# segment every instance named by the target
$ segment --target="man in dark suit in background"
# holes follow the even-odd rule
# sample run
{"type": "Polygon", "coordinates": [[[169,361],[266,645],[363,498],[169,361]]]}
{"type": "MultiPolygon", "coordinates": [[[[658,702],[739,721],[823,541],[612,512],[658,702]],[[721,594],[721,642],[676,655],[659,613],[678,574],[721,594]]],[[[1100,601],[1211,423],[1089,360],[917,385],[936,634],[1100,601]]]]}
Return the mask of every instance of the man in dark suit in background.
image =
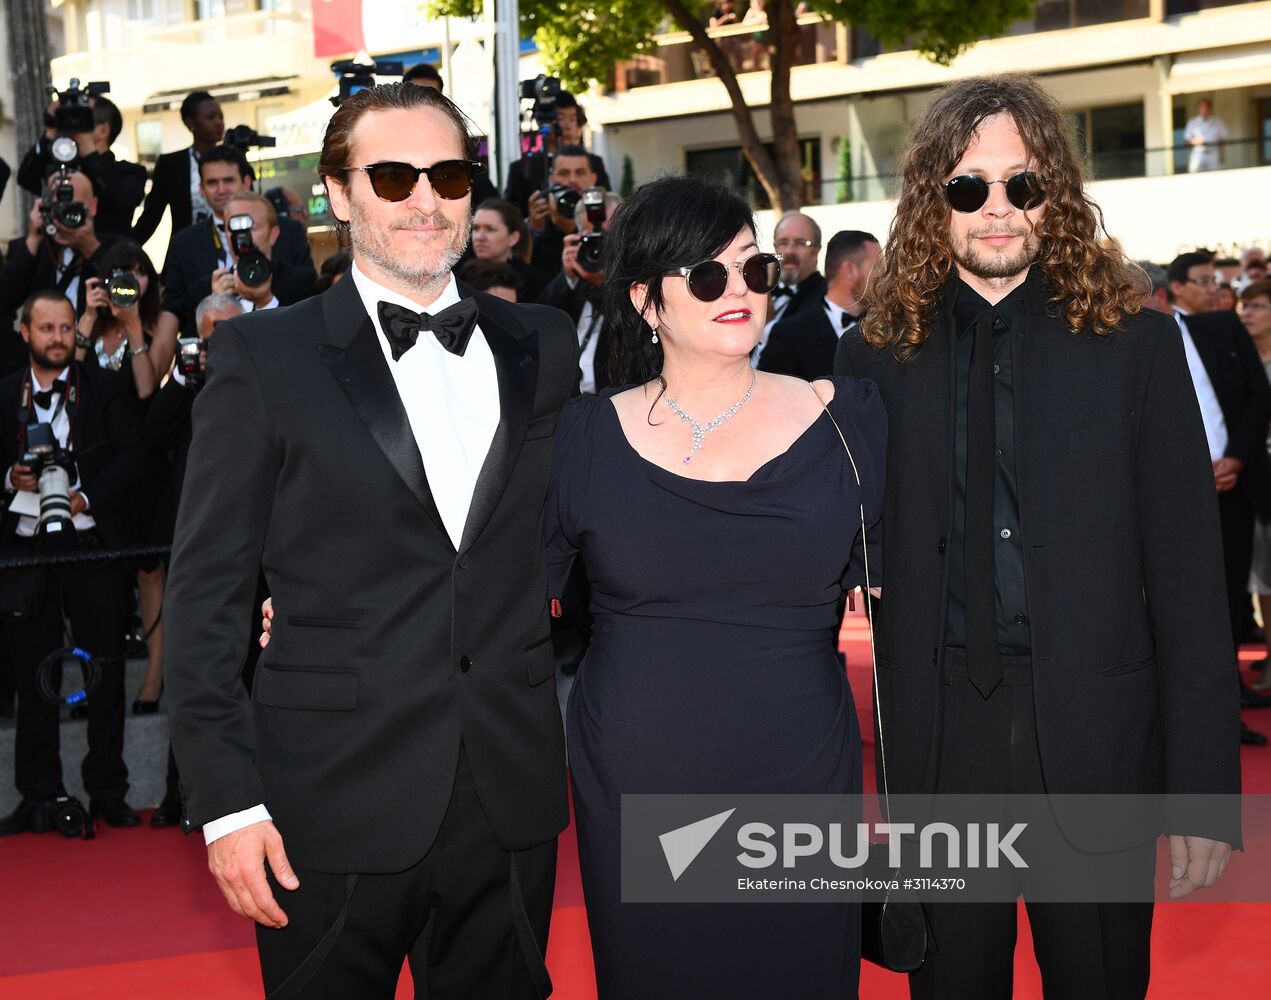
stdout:
{"type": "MultiPolygon", "coordinates": [[[[144,196],[147,177],[145,168],[139,164],[117,159],[111,149],[123,128],[123,119],[118,107],[103,94],[89,97],[94,123],[92,131],[74,135],[79,150],[75,168],[90,178],[97,201],[96,227],[98,232],[124,237],[131,235],[133,217],[144,196]]],[[[58,166],[51,154],[51,143],[60,133],[51,123],[57,101],[47,111],[45,133],[24,157],[18,171],[18,184],[37,197],[43,193],[49,176],[58,166]]]]}
{"type": "MultiPolygon", "coordinates": [[[[241,150],[228,146],[220,146],[204,154],[199,165],[202,189],[212,210],[212,217],[196,223],[176,234],[170,243],[163,270],[163,307],[179,316],[184,335],[195,336],[193,315],[196,304],[212,292],[212,273],[235,266],[234,254],[226,230],[226,208],[232,199],[249,188],[251,170],[241,150]]],[[[317,279],[304,228],[292,219],[276,219],[277,235],[268,254],[272,262],[286,274],[286,281],[277,288],[279,301],[286,306],[312,293],[317,279]]]]}
{"type": "MultiPolygon", "coordinates": [[[[886,572],[877,616],[879,726],[885,743],[890,792],[953,794],[1239,794],[1238,698],[1225,596],[1214,476],[1175,324],[1141,307],[1142,278],[1102,234],[1081,186],[1081,159],[1066,138],[1065,113],[1036,81],[1018,76],[961,80],[936,96],[913,131],[889,243],[870,281],[870,312],[838,346],[837,370],[876,380],[888,413],[889,441],[883,517],[886,572]]],[[[1084,831],[1060,827],[1077,851],[1109,854],[1136,880],[1137,902],[1046,903],[1028,872],[1009,883],[1026,904],[1047,1000],[1145,997],[1149,977],[1155,842],[1121,851],[1084,831]]],[[[1018,903],[931,904],[937,952],[909,980],[914,998],[1002,1000],[1011,996],[1018,903]]],[[[1240,835],[1238,817],[1216,807],[1212,815],[1171,816],[1148,834],[1169,834],[1173,898],[1216,880],[1240,835]]]]}
{"type": "MultiPolygon", "coordinates": [[[[504,197],[518,207],[523,217],[531,218],[534,196],[542,193],[548,181],[548,160],[568,146],[583,146],[583,129],[587,121],[584,109],[570,92],[562,90],[555,102],[557,126],[560,134],[558,142],[554,131],[545,138],[546,150],[529,154],[511,164],[504,197]]],[[[603,159],[594,153],[586,153],[589,169],[594,179],[584,186],[597,185],[608,190],[612,187],[603,159]]]]}
{"type": "Polygon", "coordinates": [[[826,283],[824,276],[816,269],[822,245],[822,235],[819,225],[809,216],[797,211],[791,211],[784,214],[774,228],[774,249],[782,259],[781,278],[769,297],[770,317],[764,328],[760,341],[752,353],[752,364],[757,365],[774,326],[782,319],[820,305],[824,298],[826,283]]]}
{"type": "MultiPolygon", "coordinates": [[[[75,317],[69,300],[56,288],[33,293],[21,307],[21,332],[30,349],[30,367],[0,380],[0,443],[6,475],[5,543],[34,553],[40,503],[37,474],[24,461],[28,434],[35,425],[48,424],[60,445],[73,453],[77,469],[69,484],[74,537],[81,547],[116,548],[131,543],[126,499],[129,488],[143,476],[145,463],[138,412],[127,382],[116,373],[74,361],[75,317]]],[[[23,799],[14,813],[0,821],[0,835],[50,830],[52,801],[65,794],[59,751],[58,706],[42,699],[35,680],[40,662],[63,645],[64,619],[69,619],[76,646],[88,650],[101,666],[101,677],[88,706],[88,752],[81,769],[92,813],[114,827],[137,826],[141,820],[124,800],[130,784],[123,756],[125,699],[124,658],[132,595],[127,565],[114,560],[42,567],[31,577],[33,595],[21,618],[6,622],[6,634],[17,677],[17,731],[15,741],[15,783],[23,799]]]]}
{"type": "Polygon", "coordinates": [[[469,239],[470,193],[438,197],[422,168],[472,157],[464,115],[433,89],[398,83],[364,89],[341,104],[328,126],[320,163],[335,217],[348,226],[355,261],[348,275],[320,298],[223,322],[211,339],[209,378],[198,399],[165,607],[165,667],[188,822],[203,827],[212,871],[234,911],[256,920],[265,992],[285,987],[293,997],[391,998],[407,955],[420,994],[493,998],[544,997],[551,991],[543,961],[551,909],[556,836],[567,822],[562,734],[549,633],[542,515],[557,412],[572,390],[577,349],[568,322],[557,310],[511,304],[457,287],[451,272],[469,239]],[[257,572],[263,566],[277,615],[248,700],[241,684],[242,622],[254,616],[257,572]],[[405,199],[357,166],[390,160],[407,162],[421,171],[405,199]]]}
{"type": "Polygon", "coordinates": [[[760,356],[759,370],[792,375],[810,380],[827,376],[832,370],[838,342],[844,331],[860,320],[864,313],[863,299],[866,283],[881,251],[879,243],[872,234],[856,230],[837,232],[826,248],[826,266],[827,286],[821,309],[809,309],[786,317],[776,323],[760,356]]]}
{"type": "Polygon", "coordinates": [[[221,143],[225,130],[223,114],[219,103],[207,91],[195,91],[186,96],[181,105],[181,120],[192,134],[193,142],[190,147],[161,155],[155,165],[151,187],[133,231],[137,242],[144,244],[155,232],[166,210],[171,209],[171,233],[176,234],[196,221],[208,218],[213,211],[200,187],[199,160],[206,153],[221,143]]]}
{"type": "MultiPolygon", "coordinates": [[[[1204,251],[1179,254],[1166,270],[1173,315],[1181,334],[1206,433],[1218,496],[1227,597],[1234,643],[1238,647],[1251,600],[1248,590],[1255,515],[1271,515],[1271,471],[1268,467],[1266,444],[1268,422],[1271,418],[1271,388],[1252,340],[1234,311],[1213,309],[1216,290],[1213,255],[1204,251]]],[[[1267,707],[1271,698],[1241,687],[1241,696],[1244,707],[1267,707]]],[[[1244,742],[1264,744],[1266,739],[1244,726],[1244,742]]]]}

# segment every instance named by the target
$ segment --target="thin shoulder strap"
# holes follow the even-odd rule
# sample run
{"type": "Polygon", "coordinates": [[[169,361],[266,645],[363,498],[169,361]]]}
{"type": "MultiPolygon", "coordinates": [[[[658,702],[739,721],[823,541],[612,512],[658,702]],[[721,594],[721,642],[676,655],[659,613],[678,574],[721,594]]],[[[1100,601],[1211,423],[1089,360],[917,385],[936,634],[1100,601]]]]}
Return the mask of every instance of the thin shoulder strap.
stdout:
{"type": "Polygon", "coordinates": [[[869,627],[874,695],[874,706],[877,729],[883,791],[885,819],[890,823],[889,791],[887,765],[880,704],[874,626],[870,596],[870,569],[861,477],[850,447],[837,421],[814,384],[808,383],[829,418],[844,448],[852,468],[861,501],[859,509],[865,581],[865,605],[869,627]]]}

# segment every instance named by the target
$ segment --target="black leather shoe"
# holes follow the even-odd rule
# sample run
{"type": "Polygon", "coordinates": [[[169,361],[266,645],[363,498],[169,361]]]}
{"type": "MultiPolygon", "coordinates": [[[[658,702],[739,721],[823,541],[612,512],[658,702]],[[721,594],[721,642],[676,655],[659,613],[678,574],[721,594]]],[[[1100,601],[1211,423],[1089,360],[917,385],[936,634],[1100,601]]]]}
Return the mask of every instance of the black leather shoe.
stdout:
{"type": "Polygon", "coordinates": [[[1253,709],[1271,707],[1271,696],[1255,692],[1242,684],[1241,686],[1240,699],[1241,708],[1246,709],[1253,709]]]}
{"type": "Polygon", "coordinates": [[[12,813],[0,820],[0,837],[14,835],[25,832],[43,833],[52,828],[49,816],[49,803],[45,801],[34,801],[23,799],[12,813]]]}
{"type": "Polygon", "coordinates": [[[102,819],[109,827],[122,828],[135,827],[141,825],[142,820],[138,813],[134,810],[122,799],[99,801],[90,801],[90,811],[93,817],[102,819]]]}
{"type": "Polygon", "coordinates": [[[1242,723],[1241,742],[1244,745],[1257,746],[1265,746],[1269,743],[1267,736],[1252,729],[1242,723]]]}
{"type": "Polygon", "coordinates": [[[183,817],[182,803],[179,797],[167,795],[151,816],[150,825],[155,828],[165,828],[179,825],[183,817]]]}

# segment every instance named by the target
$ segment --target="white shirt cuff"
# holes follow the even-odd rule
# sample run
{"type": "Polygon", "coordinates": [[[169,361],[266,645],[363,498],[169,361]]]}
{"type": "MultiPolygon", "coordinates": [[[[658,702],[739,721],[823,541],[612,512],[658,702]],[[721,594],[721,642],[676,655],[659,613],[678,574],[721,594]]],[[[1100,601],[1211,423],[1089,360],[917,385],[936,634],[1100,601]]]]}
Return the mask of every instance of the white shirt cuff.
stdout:
{"type": "Polygon", "coordinates": [[[220,818],[203,825],[203,832],[206,845],[210,846],[214,841],[255,823],[273,819],[263,803],[256,806],[220,818]]]}

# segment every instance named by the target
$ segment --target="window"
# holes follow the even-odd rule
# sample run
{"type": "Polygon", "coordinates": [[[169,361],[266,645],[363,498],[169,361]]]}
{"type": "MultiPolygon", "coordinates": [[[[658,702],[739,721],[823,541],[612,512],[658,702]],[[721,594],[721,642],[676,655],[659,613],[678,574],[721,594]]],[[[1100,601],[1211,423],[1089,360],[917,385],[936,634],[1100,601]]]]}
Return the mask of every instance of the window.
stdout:
{"type": "Polygon", "coordinates": [[[162,151],[163,137],[164,130],[162,121],[158,119],[137,121],[136,128],[136,152],[139,160],[152,163],[157,160],[162,151]]]}
{"type": "MultiPolygon", "coordinates": [[[[692,176],[716,180],[745,198],[757,211],[771,208],[770,199],[739,146],[703,150],[687,150],[685,154],[686,173],[692,176]]],[[[820,204],[822,200],[821,167],[821,139],[817,137],[801,139],[799,143],[804,183],[804,204],[820,204]]],[[[770,142],[764,146],[770,155],[775,155],[774,146],[770,142]]]]}

